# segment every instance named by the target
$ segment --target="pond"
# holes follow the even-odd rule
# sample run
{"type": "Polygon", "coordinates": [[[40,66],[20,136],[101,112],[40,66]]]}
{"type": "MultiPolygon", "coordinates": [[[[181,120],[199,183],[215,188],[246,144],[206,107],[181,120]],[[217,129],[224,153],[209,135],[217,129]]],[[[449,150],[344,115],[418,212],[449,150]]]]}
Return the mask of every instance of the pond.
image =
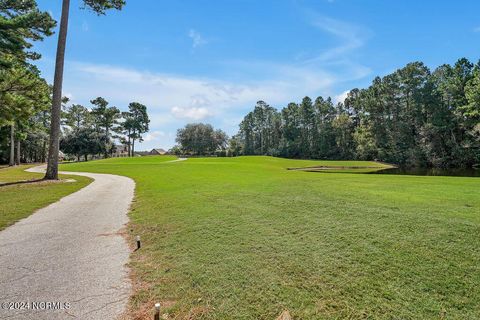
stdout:
{"type": "Polygon", "coordinates": [[[480,169],[469,168],[461,169],[456,168],[454,169],[425,168],[389,168],[387,169],[383,169],[376,171],[366,172],[369,174],[383,174],[406,175],[429,176],[448,176],[471,177],[480,177],[480,169]]]}

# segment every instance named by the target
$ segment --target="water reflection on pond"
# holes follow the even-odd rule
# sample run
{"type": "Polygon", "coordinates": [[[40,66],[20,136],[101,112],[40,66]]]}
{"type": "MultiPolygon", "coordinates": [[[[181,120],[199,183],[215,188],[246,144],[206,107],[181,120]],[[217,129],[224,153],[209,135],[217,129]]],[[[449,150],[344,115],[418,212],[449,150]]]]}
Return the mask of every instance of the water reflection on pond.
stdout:
{"type": "Polygon", "coordinates": [[[428,168],[390,168],[386,169],[382,169],[377,171],[365,172],[371,174],[383,174],[406,175],[429,176],[448,176],[471,177],[480,177],[480,169],[469,168],[467,169],[450,169],[428,168]]]}

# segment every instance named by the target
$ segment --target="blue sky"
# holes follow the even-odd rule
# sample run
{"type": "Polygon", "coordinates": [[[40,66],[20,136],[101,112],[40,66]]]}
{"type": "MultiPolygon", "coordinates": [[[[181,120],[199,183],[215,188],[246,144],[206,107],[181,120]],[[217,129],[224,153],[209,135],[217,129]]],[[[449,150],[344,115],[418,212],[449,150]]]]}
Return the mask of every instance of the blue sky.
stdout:
{"type": "MultiPolygon", "coordinates": [[[[347,90],[368,85],[375,76],[389,73],[411,61],[422,61],[432,68],[444,63],[453,63],[462,56],[476,62],[480,56],[480,1],[390,0],[216,0],[128,0],[124,10],[99,17],[87,10],[81,10],[80,0],[72,0],[64,86],[64,94],[71,97],[72,102],[90,106],[89,100],[100,95],[124,111],[131,100],[147,104],[151,119],[151,129],[140,149],[157,147],[170,148],[174,143],[176,130],[189,122],[208,122],[230,134],[235,134],[244,115],[254,107],[256,100],[264,100],[279,109],[292,101],[300,101],[303,96],[331,96],[336,100],[341,100],[347,90]]],[[[50,82],[53,77],[56,35],[35,46],[44,57],[37,64],[50,82]]],[[[38,0],[40,6],[59,20],[61,0],[38,0]]]]}

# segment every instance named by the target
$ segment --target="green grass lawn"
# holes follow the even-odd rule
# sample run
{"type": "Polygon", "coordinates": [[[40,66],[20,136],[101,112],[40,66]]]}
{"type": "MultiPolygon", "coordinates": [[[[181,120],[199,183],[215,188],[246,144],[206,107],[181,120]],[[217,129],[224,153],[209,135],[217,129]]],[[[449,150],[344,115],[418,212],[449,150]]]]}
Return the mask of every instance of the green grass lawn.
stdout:
{"type": "Polygon", "coordinates": [[[214,158],[196,158],[181,162],[166,163],[167,157],[147,157],[130,159],[115,159],[62,166],[62,169],[120,174],[132,177],[137,182],[136,199],[131,214],[131,234],[143,237],[142,249],[132,255],[132,265],[136,279],[140,282],[132,300],[132,307],[139,317],[146,310],[151,311],[152,303],[160,300],[172,319],[275,319],[285,308],[297,319],[480,319],[480,178],[402,176],[288,171],[287,167],[327,165],[333,162],[293,160],[264,157],[214,158]]]}
{"type": "Polygon", "coordinates": [[[0,230],[4,229],[17,221],[30,215],[36,210],[55,202],[67,195],[76,191],[90,183],[91,179],[85,177],[73,176],[61,176],[62,179],[70,178],[77,180],[74,182],[56,181],[52,182],[44,181],[31,182],[27,183],[9,184],[16,182],[24,182],[32,180],[38,180],[43,178],[43,174],[25,172],[25,170],[33,165],[21,165],[21,166],[1,168],[0,173],[0,230]]]}

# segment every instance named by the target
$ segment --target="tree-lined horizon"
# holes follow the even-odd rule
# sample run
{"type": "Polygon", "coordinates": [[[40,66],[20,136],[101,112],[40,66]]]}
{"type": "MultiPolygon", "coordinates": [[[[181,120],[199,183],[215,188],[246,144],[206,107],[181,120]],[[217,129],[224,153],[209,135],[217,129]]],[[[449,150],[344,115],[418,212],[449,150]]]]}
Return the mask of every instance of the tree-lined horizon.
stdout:
{"type": "Polygon", "coordinates": [[[78,162],[83,158],[86,162],[89,156],[94,156],[103,155],[104,159],[110,157],[116,151],[115,139],[126,145],[128,149],[127,156],[134,156],[134,147],[135,141],[143,141],[142,135],[148,131],[150,121],[148,115],[146,106],[137,102],[130,103],[128,107],[129,111],[121,112],[116,106],[109,106],[109,102],[102,97],[98,97],[90,101],[92,105],[91,109],[78,104],[73,104],[68,107],[64,107],[61,117],[63,130],[63,134],[60,140],[60,150],[66,154],[76,157],[78,162]]]}
{"type": "Polygon", "coordinates": [[[474,64],[463,57],[453,65],[444,64],[432,72],[421,62],[413,62],[385,77],[376,77],[368,88],[351,90],[344,102],[334,105],[331,98],[318,97],[313,101],[307,96],[299,103],[292,102],[279,111],[263,101],[259,101],[252,112],[248,113],[241,123],[239,133],[230,140],[230,149],[234,154],[253,155],[269,155],[293,158],[378,160],[407,166],[468,167],[480,163],[480,63],[474,64]]]}
{"type": "MultiPolygon", "coordinates": [[[[432,71],[421,62],[413,62],[385,77],[376,77],[368,88],[351,90],[346,100],[336,105],[328,98],[319,97],[313,100],[306,96],[301,102],[292,102],[279,111],[262,101],[242,120],[239,133],[230,140],[229,151],[233,154],[256,155],[269,155],[296,158],[381,160],[406,166],[467,167],[480,163],[480,63],[475,64],[464,58],[451,65],[445,64],[432,71]]],[[[0,0],[0,105],[2,109],[0,116],[0,162],[14,165],[23,161],[49,161],[48,178],[56,178],[58,162],[58,146],[61,139],[62,101],[61,89],[63,64],[70,0],[63,0],[64,20],[60,27],[58,67],[53,88],[43,78],[33,62],[40,58],[40,54],[32,51],[33,43],[52,35],[56,23],[49,13],[40,11],[35,0],[16,1],[0,0]],[[47,160],[46,150],[51,150],[47,160]]],[[[104,157],[112,153],[113,141],[116,137],[127,146],[129,156],[134,154],[137,143],[142,141],[142,134],[149,130],[149,121],[145,106],[139,103],[131,103],[125,113],[101,100],[94,101],[93,113],[96,117],[95,135],[90,128],[68,132],[70,140],[75,142],[74,131],[84,138],[91,137],[95,141],[102,140],[104,157]],[[117,126],[119,119],[123,119],[121,126],[117,126]]],[[[122,9],[125,0],[83,0],[84,5],[100,15],[111,9],[122,9]]],[[[191,145],[181,152],[214,154],[217,150],[191,145]]],[[[77,116],[82,115],[81,106],[77,105],[77,116]]],[[[203,136],[214,137],[209,133],[203,136]]]]}

